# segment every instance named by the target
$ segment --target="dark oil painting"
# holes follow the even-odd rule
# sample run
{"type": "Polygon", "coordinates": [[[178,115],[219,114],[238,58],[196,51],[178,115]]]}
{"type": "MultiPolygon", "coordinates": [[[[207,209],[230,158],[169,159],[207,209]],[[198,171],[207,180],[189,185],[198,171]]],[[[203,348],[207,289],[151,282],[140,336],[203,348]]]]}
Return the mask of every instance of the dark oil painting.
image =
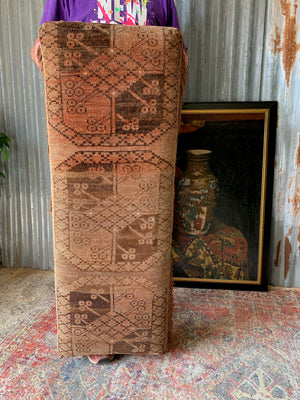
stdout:
{"type": "Polygon", "coordinates": [[[277,106],[276,102],[251,102],[249,103],[211,103],[185,104],[182,111],[182,118],[177,151],[175,208],[172,252],[174,281],[177,286],[234,288],[252,290],[266,290],[267,284],[268,245],[270,232],[272,201],[272,193],[277,106]]]}

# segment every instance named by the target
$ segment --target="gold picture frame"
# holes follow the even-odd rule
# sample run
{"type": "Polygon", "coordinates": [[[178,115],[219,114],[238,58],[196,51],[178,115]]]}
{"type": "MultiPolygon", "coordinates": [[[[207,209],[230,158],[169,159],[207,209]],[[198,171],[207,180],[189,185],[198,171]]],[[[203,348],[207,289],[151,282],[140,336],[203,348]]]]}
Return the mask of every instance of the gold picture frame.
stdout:
{"type": "Polygon", "coordinates": [[[271,218],[277,107],[277,102],[232,102],[230,103],[192,103],[184,104],[181,115],[182,120],[178,143],[176,170],[176,184],[173,241],[172,252],[174,281],[176,286],[208,287],[253,290],[267,290],[267,271],[271,218]],[[211,178],[203,178],[199,187],[199,171],[202,167],[196,167],[194,155],[188,157],[192,150],[208,150],[210,157],[208,164],[211,178]],[[200,191],[204,191],[204,185],[206,181],[218,188],[209,196],[210,202],[200,203],[200,191]],[[210,221],[204,230],[203,220],[210,221]],[[191,169],[192,162],[194,171],[191,179],[191,169]]]}

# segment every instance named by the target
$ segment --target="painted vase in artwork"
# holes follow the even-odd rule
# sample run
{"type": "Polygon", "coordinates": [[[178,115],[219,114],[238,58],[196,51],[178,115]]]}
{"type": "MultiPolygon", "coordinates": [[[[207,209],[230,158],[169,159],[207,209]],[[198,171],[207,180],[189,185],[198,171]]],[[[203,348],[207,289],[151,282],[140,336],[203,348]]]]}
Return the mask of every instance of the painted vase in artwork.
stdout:
{"type": "Polygon", "coordinates": [[[196,149],[186,150],[187,162],[187,166],[181,177],[178,181],[177,192],[177,211],[180,225],[185,234],[194,236],[201,234],[207,234],[213,221],[213,213],[218,193],[218,181],[210,169],[209,164],[212,154],[211,150],[196,149]]]}
{"type": "Polygon", "coordinates": [[[173,241],[172,253],[174,272],[174,277],[209,279],[234,280],[247,280],[249,275],[248,266],[248,243],[240,230],[223,222],[217,217],[215,208],[219,192],[219,182],[211,170],[209,164],[213,154],[210,150],[193,149],[186,152],[187,160],[187,166],[177,182],[176,202],[175,207],[173,241]]]}

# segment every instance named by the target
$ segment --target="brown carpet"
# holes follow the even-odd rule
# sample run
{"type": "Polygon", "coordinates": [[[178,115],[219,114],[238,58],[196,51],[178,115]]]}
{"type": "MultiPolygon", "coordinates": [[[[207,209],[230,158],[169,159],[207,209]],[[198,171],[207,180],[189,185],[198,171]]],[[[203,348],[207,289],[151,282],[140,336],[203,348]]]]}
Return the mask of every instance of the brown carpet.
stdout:
{"type": "Polygon", "coordinates": [[[172,299],[171,260],[171,240],[173,209],[175,160],[181,103],[182,36],[175,28],[124,26],[80,23],[50,22],[41,27],[40,36],[43,59],[51,178],[54,239],[54,252],[59,350],[62,355],[111,354],[156,354],[167,351],[172,299]]]}

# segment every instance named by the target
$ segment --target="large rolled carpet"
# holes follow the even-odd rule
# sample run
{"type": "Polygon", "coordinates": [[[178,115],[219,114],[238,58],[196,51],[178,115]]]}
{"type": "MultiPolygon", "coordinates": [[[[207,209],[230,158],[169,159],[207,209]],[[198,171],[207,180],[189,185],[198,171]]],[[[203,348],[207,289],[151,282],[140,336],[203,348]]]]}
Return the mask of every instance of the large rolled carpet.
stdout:
{"type": "Polygon", "coordinates": [[[51,177],[54,242],[54,256],[58,329],[58,346],[60,354],[66,356],[115,353],[128,354],[157,354],[167,350],[172,301],[171,246],[175,162],[181,100],[180,82],[182,65],[182,36],[175,28],[126,26],[72,22],[47,22],[40,28],[40,36],[44,77],[51,177]]]}

